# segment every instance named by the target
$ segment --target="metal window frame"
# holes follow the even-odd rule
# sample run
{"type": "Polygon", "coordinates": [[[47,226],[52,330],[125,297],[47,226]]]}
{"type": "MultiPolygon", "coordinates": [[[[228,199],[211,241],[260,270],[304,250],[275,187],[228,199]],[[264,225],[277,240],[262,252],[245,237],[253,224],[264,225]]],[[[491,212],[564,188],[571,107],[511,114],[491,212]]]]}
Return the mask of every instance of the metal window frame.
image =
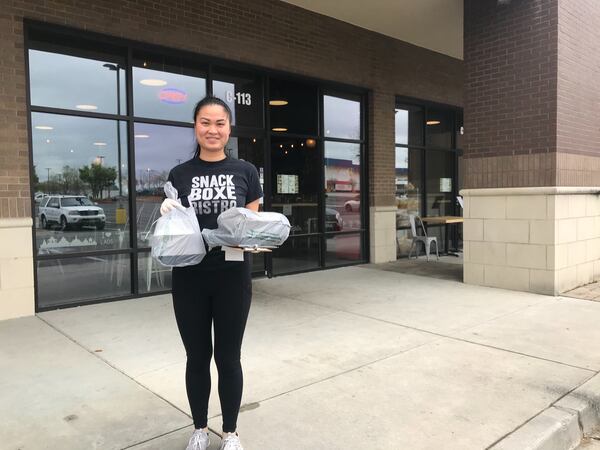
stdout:
{"type": "MultiPolygon", "coordinates": [[[[368,181],[367,102],[371,89],[312,77],[303,76],[252,64],[247,64],[179,49],[111,36],[100,33],[25,18],[23,22],[28,136],[30,183],[33,187],[33,138],[31,118],[33,112],[111,120],[127,123],[128,203],[130,217],[136,217],[135,168],[135,149],[134,128],[136,123],[143,123],[192,128],[191,123],[135,116],[133,108],[133,52],[145,52],[165,55],[169,54],[182,59],[196,61],[197,65],[206,67],[206,92],[212,94],[213,68],[235,70],[251,73],[263,81],[263,96],[262,100],[263,128],[232,126],[232,137],[246,137],[250,134],[264,139],[264,161],[265,167],[264,180],[265,208],[269,208],[271,201],[271,139],[274,134],[270,129],[270,117],[267,105],[270,79],[275,77],[292,82],[311,83],[317,87],[318,123],[317,136],[309,136],[280,133],[275,135],[287,137],[311,137],[317,140],[322,162],[325,137],[323,133],[323,92],[328,92],[358,96],[361,100],[361,140],[326,138],[330,141],[357,143],[361,145],[361,204],[366,205],[361,210],[361,229],[331,233],[324,231],[324,190],[319,196],[321,220],[320,245],[319,251],[320,259],[318,270],[326,268],[324,247],[326,237],[331,235],[360,233],[363,259],[347,265],[361,264],[369,260],[368,181]],[[126,111],[116,114],[65,109],[31,104],[29,50],[37,48],[31,43],[40,42],[31,38],[32,30],[76,41],[80,37],[100,50],[105,43],[123,49],[126,55],[115,55],[115,58],[126,59],[125,80],[126,111]]],[[[38,312],[55,309],[62,306],[39,306],[39,282],[37,274],[38,261],[101,255],[130,255],[131,295],[67,303],[64,308],[160,294],[171,290],[163,290],[140,294],[138,279],[138,255],[149,252],[148,248],[137,246],[137,224],[129,220],[129,249],[111,249],[55,255],[38,255],[36,245],[35,208],[32,208],[32,233],[35,311],[38,312]]],[[[78,55],[76,44],[69,48],[61,44],[50,43],[57,53],[92,58],[94,51],[87,49],[81,51],[89,56],[78,55]]],[[[265,260],[265,274],[272,277],[272,255],[266,255],[265,260]]],[[[35,191],[30,189],[31,204],[35,205],[35,191]]],[[[320,170],[320,178],[324,178],[324,170],[320,170]]],[[[314,269],[286,273],[301,273],[314,269]]]]}

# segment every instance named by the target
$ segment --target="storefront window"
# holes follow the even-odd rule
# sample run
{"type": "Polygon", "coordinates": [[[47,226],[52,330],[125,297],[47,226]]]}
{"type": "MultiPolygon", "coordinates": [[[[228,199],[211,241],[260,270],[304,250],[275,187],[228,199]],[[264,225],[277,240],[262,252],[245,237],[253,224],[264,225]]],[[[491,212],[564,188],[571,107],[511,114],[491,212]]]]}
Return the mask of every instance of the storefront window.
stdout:
{"type": "Polygon", "coordinates": [[[290,237],[281,248],[268,255],[253,255],[253,273],[281,274],[364,261],[366,196],[362,175],[362,157],[366,144],[363,140],[363,95],[335,90],[314,80],[287,79],[279,72],[275,78],[250,68],[229,67],[223,60],[214,65],[204,56],[143,46],[129,41],[76,33],[71,30],[27,23],[30,99],[33,211],[35,226],[35,256],[38,308],[45,309],[118,297],[168,291],[171,287],[171,271],[151,259],[148,237],[159,214],[170,169],[192,158],[197,145],[193,125],[193,108],[209,91],[226,102],[232,110],[232,134],[225,150],[229,157],[246,160],[255,165],[265,194],[259,209],[282,212],[291,222],[290,237]],[[212,85],[207,85],[209,73],[212,85]]]}
{"type": "Polygon", "coordinates": [[[197,102],[206,96],[206,84],[205,73],[201,69],[184,67],[179,60],[170,61],[166,58],[138,55],[135,60],[135,67],[133,67],[133,92],[134,116],[139,117],[193,123],[193,111],[197,102]]]}
{"type": "Polygon", "coordinates": [[[316,139],[272,138],[271,151],[271,174],[272,210],[283,214],[288,217],[291,225],[291,234],[299,234],[320,233],[319,224],[318,204],[320,191],[319,186],[319,153],[316,139]]]}
{"type": "Polygon", "coordinates": [[[37,50],[29,50],[30,84],[31,104],[42,106],[91,112],[115,114],[126,114],[126,107],[125,71],[123,66],[113,61],[94,59],[60,54],[37,50]]]}
{"type": "Polygon", "coordinates": [[[44,260],[39,260],[37,264],[38,292],[39,306],[45,308],[55,306],[57,307],[80,302],[84,300],[100,299],[128,295],[131,291],[131,280],[130,255],[106,255],[75,257],[44,260]]]}
{"type": "MultiPolygon", "coordinates": [[[[154,221],[160,217],[160,206],[164,198],[164,185],[167,181],[170,170],[174,167],[192,158],[196,147],[196,143],[193,128],[136,123],[135,128],[135,158],[136,176],[135,180],[136,192],[136,210],[138,238],[138,247],[149,247],[147,236],[154,221]]],[[[190,193],[179,193],[185,195],[190,193]]]]}
{"type": "Polygon", "coordinates": [[[396,224],[397,228],[410,227],[409,215],[420,215],[420,199],[422,194],[421,181],[421,150],[397,147],[395,158],[395,197],[397,209],[396,214],[396,224]]]}
{"type": "Polygon", "coordinates": [[[325,182],[326,216],[339,217],[339,219],[326,224],[326,232],[357,230],[361,230],[361,196],[360,173],[360,144],[326,141],[324,150],[325,162],[325,182]]]}
{"type": "Polygon", "coordinates": [[[32,132],[35,200],[34,209],[36,228],[36,247],[39,255],[51,255],[86,251],[129,248],[128,216],[127,140],[126,123],[108,120],[33,112],[32,117],[32,132]]]}
{"type": "Polygon", "coordinates": [[[326,239],[326,249],[325,258],[327,266],[331,266],[347,264],[363,259],[361,248],[361,234],[340,234],[333,236],[328,236],[326,239]]]}
{"type": "Polygon", "coordinates": [[[423,145],[423,126],[424,112],[422,107],[410,105],[400,105],[395,110],[395,143],[405,145],[423,145]]]}
{"type": "Polygon", "coordinates": [[[324,125],[326,138],[338,138],[358,140],[361,138],[360,127],[360,102],[358,101],[324,95],[324,125]]]}
{"type": "Polygon", "coordinates": [[[310,85],[284,80],[270,79],[269,102],[270,124],[271,132],[280,133],[290,133],[317,136],[318,102],[318,96],[316,87],[310,85]]]}
{"type": "Polygon", "coordinates": [[[232,125],[243,127],[262,127],[263,123],[263,97],[262,80],[258,77],[242,72],[218,69],[213,75],[213,95],[220,98],[226,102],[233,112],[232,125]]]}
{"type": "Polygon", "coordinates": [[[448,149],[453,148],[454,120],[456,112],[452,111],[429,108],[427,111],[426,132],[426,145],[430,148],[439,148],[448,149]]]}

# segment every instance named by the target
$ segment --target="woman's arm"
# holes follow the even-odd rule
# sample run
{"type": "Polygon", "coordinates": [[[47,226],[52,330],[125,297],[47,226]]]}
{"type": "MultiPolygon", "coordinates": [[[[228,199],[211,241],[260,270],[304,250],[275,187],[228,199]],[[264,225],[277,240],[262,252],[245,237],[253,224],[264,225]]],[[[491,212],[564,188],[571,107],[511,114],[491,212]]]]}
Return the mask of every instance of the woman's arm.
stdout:
{"type": "Polygon", "coordinates": [[[260,199],[257,199],[249,203],[245,206],[246,208],[256,212],[258,212],[260,199]]]}

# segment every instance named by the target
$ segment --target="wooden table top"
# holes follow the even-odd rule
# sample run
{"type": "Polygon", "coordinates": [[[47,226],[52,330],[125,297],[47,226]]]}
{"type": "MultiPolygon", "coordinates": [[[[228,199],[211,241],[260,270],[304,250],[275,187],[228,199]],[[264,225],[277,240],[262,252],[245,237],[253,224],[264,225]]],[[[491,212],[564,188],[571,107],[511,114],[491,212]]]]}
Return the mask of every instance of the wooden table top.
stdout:
{"type": "Polygon", "coordinates": [[[464,222],[464,218],[461,216],[432,216],[428,217],[423,217],[420,219],[424,222],[432,224],[436,223],[439,224],[445,224],[460,223],[464,222]]]}

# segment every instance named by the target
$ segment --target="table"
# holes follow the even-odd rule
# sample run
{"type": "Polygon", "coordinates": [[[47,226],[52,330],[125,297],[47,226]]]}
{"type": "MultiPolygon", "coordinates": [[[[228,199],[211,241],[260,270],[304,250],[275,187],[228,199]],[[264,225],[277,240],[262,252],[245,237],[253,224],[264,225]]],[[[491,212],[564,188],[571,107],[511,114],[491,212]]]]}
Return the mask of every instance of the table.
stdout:
{"type": "Polygon", "coordinates": [[[464,218],[461,216],[432,216],[430,217],[422,217],[421,219],[424,224],[429,225],[443,224],[445,228],[445,236],[444,241],[446,254],[454,256],[460,256],[456,253],[451,253],[449,250],[449,225],[454,225],[459,224],[464,222],[464,218]]]}

